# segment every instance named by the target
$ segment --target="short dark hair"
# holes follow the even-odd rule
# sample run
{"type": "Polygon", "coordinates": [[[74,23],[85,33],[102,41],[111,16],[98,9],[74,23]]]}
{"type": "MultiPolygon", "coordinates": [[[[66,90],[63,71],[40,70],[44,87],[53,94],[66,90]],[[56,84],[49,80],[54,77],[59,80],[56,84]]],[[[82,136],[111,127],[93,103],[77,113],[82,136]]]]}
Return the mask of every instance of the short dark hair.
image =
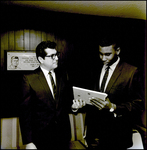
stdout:
{"type": "Polygon", "coordinates": [[[43,41],[37,45],[36,50],[36,54],[37,60],[39,56],[43,58],[44,59],[47,53],[45,51],[46,47],[47,48],[55,49],[56,47],[56,43],[48,40],[49,41],[43,41]]]}
{"type": "Polygon", "coordinates": [[[12,56],[11,59],[11,63],[13,59],[18,59],[19,61],[19,57],[17,56],[12,56]]]}
{"type": "Polygon", "coordinates": [[[115,32],[107,32],[106,34],[106,32],[102,34],[99,39],[99,45],[103,47],[106,46],[115,45],[114,49],[115,48],[116,49],[120,46],[119,37],[115,32]]]}
{"type": "Polygon", "coordinates": [[[19,57],[17,56],[12,56],[11,59],[19,59],[19,57]]]}

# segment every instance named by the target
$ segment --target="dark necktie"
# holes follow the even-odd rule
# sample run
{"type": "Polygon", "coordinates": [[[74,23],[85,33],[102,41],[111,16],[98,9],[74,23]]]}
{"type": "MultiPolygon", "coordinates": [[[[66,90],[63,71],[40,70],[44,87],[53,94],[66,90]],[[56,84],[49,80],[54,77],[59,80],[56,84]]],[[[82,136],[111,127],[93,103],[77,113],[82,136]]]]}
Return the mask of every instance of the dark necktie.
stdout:
{"type": "Polygon", "coordinates": [[[103,79],[101,85],[101,92],[105,91],[104,90],[105,85],[109,72],[110,66],[107,66],[103,79]]]}
{"type": "Polygon", "coordinates": [[[50,77],[53,90],[54,95],[54,99],[56,95],[56,86],[54,80],[52,76],[52,74],[53,73],[49,72],[50,77]]]}

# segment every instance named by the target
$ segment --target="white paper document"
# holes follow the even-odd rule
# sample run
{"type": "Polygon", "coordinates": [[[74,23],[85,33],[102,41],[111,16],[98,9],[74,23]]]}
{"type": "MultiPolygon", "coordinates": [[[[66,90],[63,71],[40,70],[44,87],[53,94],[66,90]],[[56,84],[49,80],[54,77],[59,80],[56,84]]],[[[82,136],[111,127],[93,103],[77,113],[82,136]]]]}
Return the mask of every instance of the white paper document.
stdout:
{"type": "Polygon", "coordinates": [[[103,100],[105,100],[105,99],[107,96],[107,94],[105,93],[95,91],[86,89],[73,86],[74,98],[75,99],[80,99],[84,100],[87,104],[91,104],[92,105],[90,102],[90,99],[89,98],[95,97],[99,98],[103,100]]]}

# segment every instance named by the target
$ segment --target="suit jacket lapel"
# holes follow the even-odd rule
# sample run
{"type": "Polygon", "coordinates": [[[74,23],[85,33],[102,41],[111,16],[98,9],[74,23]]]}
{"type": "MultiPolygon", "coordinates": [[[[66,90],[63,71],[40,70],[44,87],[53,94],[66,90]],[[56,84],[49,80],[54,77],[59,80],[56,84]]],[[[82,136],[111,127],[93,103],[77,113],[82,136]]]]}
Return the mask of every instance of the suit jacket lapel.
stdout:
{"type": "Polygon", "coordinates": [[[55,103],[55,101],[52,94],[47,82],[45,77],[41,69],[39,68],[38,67],[37,72],[38,78],[40,82],[44,88],[50,100],[54,103],[55,103]]]}
{"type": "Polygon", "coordinates": [[[109,83],[108,84],[105,92],[108,93],[117,79],[121,73],[121,71],[123,67],[123,66],[122,62],[119,62],[114,71],[111,78],[110,79],[109,83]]]}

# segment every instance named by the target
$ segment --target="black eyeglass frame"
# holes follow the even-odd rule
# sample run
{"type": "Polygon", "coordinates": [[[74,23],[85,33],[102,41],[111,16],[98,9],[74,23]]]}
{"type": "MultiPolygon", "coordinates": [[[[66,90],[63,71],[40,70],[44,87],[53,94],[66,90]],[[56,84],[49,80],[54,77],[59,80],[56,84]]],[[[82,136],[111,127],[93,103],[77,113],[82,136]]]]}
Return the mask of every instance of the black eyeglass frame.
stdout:
{"type": "Polygon", "coordinates": [[[44,57],[51,57],[53,60],[57,57],[55,56],[59,57],[60,56],[60,52],[55,53],[57,54],[47,55],[44,57]]]}

